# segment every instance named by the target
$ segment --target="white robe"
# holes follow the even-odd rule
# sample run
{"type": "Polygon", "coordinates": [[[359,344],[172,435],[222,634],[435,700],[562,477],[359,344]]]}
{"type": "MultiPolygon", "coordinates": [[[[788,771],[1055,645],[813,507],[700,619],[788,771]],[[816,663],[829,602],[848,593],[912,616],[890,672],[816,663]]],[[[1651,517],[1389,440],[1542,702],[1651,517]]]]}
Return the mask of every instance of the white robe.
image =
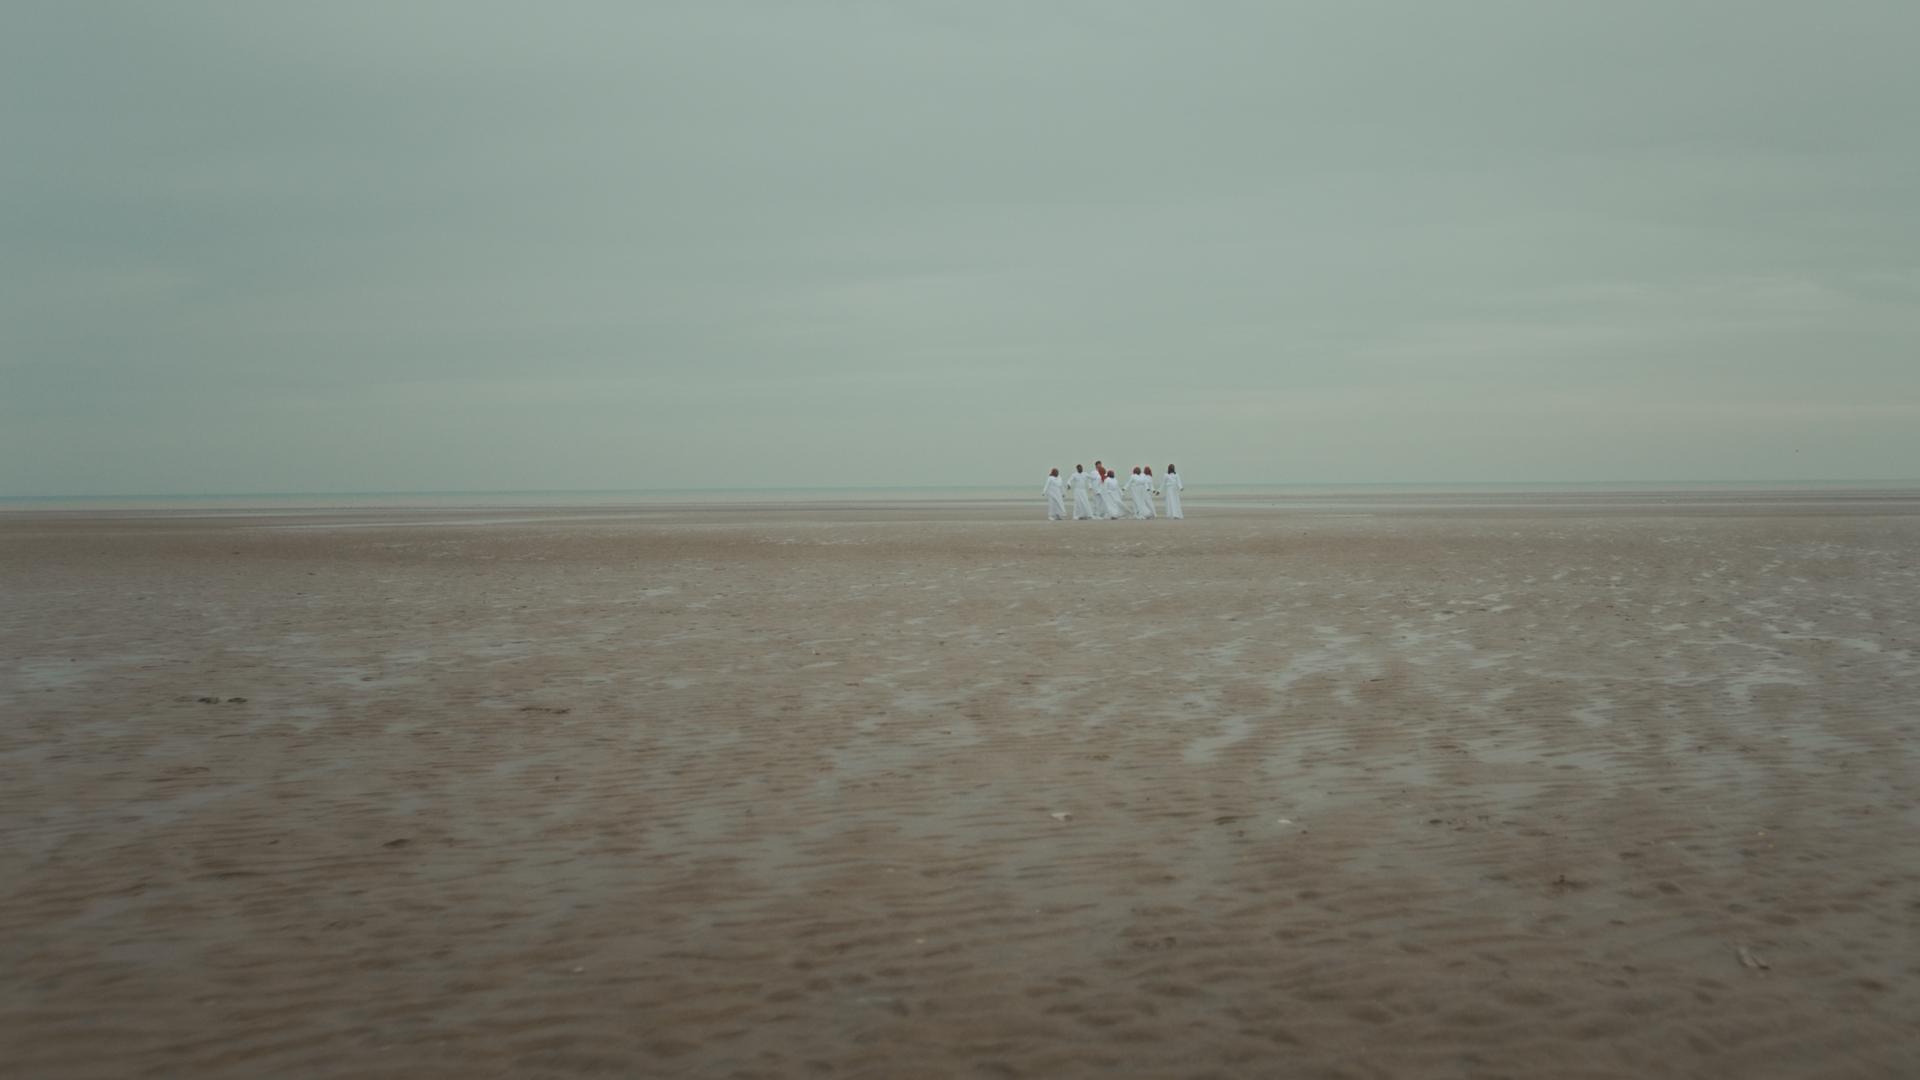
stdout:
{"type": "Polygon", "coordinates": [[[1183,517],[1181,508],[1180,493],[1184,486],[1179,474],[1170,471],[1162,480],[1162,489],[1166,503],[1166,515],[1171,519],[1179,519],[1183,517]]]}
{"type": "Polygon", "coordinates": [[[1133,516],[1137,520],[1145,520],[1154,516],[1151,500],[1150,483],[1143,474],[1134,474],[1128,482],[1128,490],[1133,502],[1134,512],[1133,516]]]}
{"type": "Polygon", "coordinates": [[[1118,479],[1117,474],[1110,473],[1102,485],[1102,495],[1106,510],[1106,516],[1110,519],[1118,519],[1122,516],[1123,510],[1121,499],[1121,490],[1118,479]]]}
{"type": "Polygon", "coordinates": [[[1073,516],[1075,520],[1085,520],[1094,516],[1088,495],[1088,485],[1095,480],[1095,476],[1078,470],[1068,481],[1068,486],[1072,489],[1074,498],[1073,516]]]}
{"type": "Polygon", "coordinates": [[[1046,496],[1048,503],[1048,520],[1063,520],[1066,516],[1066,511],[1063,499],[1063,486],[1059,476],[1049,475],[1043,485],[1042,493],[1046,496]]]}

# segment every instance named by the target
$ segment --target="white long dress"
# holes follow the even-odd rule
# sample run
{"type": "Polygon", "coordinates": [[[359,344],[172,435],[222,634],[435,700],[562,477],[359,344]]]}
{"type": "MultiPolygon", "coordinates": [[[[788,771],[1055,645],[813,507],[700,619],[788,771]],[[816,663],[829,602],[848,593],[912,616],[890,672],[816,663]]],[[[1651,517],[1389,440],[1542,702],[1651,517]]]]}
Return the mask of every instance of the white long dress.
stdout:
{"type": "Polygon", "coordinates": [[[1104,477],[1098,474],[1089,474],[1088,481],[1092,519],[1102,520],[1107,517],[1105,500],[1103,491],[1104,477]]]}
{"type": "Polygon", "coordinates": [[[1150,519],[1157,516],[1154,498],[1157,492],[1154,486],[1155,480],[1151,473],[1143,474],[1144,482],[1143,493],[1146,497],[1144,511],[1145,517],[1150,519]]]}
{"type": "Polygon", "coordinates": [[[1102,488],[1102,494],[1109,519],[1119,519],[1122,515],[1124,510],[1121,500],[1121,489],[1117,475],[1110,473],[1104,482],[1102,488]]]}
{"type": "Polygon", "coordinates": [[[1068,481],[1068,486],[1072,489],[1074,499],[1073,516],[1074,520],[1085,520],[1094,517],[1088,495],[1088,485],[1095,477],[1079,469],[1068,481]]]}
{"type": "Polygon", "coordinates": [[[1048,520],[1063,520],[1067,516],[1063,498],[1063,484],[1057,475],[1049,475],[1043,484],[1042,493],[1046,496],[1048,504],[1048,520]]]}
{"type": "Polygon", "coordinates": [[[1162,490],[1165,496],[1166,514],[1170,519],[1179,519],[1183,517],[1180,498],[1180,493],[1184,485],[1177,472],[1168,472],[1162,480],[1162,490]]]}
{"type": "Polygon", "coordinates": [[[1151,514],[1147,483],[1144,475],[1136,473],[1131,476],[1127,483],[1128,492],[1133,504],[1133,517],[1137,520],[1146,520],[1151,514]]]}

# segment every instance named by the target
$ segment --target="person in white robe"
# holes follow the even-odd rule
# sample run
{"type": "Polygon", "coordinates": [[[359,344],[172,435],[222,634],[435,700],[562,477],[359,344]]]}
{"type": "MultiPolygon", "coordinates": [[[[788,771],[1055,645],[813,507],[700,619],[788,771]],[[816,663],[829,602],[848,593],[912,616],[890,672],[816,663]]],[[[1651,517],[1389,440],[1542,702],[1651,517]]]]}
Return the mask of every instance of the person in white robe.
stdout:
{"type": "Polygon", "coordinates": [[[1133,472],[1127,481],[1126,488],[1127,494],[1132,504],[1132,517],[1136,520],[1142,520],[1146,519],[1145,506],[1145,498],[1142,493],[1142,489],[1145,482],[1139,467],[1134,467],[1133,472]]]}
{"type": "Polygon", "coordinates": [[[1153,497],[1157,492],[1155,478],[1150,467],[1143,468],[1145,483],[1143,493],[1145,497],[1145,517],[1149,519],[1156,517],[1156,507],[1153,497]]]}
{"type": "Polygon", "coordinates": [[[1053,468],[1043,484],[1042,492],[1048,502],[1048,520],[1064,520],[1066,516],[1064,500],[1064,487],[1057,468],[1053,468]]]}
{"type": "Polygon", "coordinates": [[[1094,478],[1090,486],[1090,500],[1093,510],[1093,515],[1096,520],[1105,520],[1108,516],[1104,494],[1104,487],[1108,474],[1102,462],[1096,461],[1094,478]]]}
{"type": "Polygon", "coordinates": [[[1167,467],[1166,474],[1162,481],[1161,490],[1165,497],[1166,516],[1172,519],[1179,519],[1183,517],[1181,506],[1180,495],[1184,485],[1175,468],[1171,462],[1167,467]]]}
{"type": "Polygon", "coordinates": [[[1108,520],[1116,520],[1121,518],[1124,510],[1121,500],[1121,488],[1117,473],[1108,472],[1102,487],[1102,494],[1108,520]]]}
{"type": "Polygon", "coordinates": [[[1067,482],[1072,491],[1074,500],[1073,513],[1074,520],[1087,520],[1094,517],[1088,494],[1092,476],[1084,471],[1083,467],[1077,464],[1075,473],[1067,482]]]}

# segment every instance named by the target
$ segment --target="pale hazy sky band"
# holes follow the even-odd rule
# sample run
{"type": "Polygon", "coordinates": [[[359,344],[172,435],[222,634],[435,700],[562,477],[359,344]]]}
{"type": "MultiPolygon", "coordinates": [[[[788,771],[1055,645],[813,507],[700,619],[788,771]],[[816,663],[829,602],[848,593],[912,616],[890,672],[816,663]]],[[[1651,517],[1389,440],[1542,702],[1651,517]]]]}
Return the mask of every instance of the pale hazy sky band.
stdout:
{"type": "Polygon", "coordinates": [[[1920,66],[1920,7],[1907,3],[1517,3],[1131,4],[6,4],[0,25],[0,495],[1024,483],[1079,461],[1178,463],[1199,483],[1872,479],[1920,477],[1920,66]]]}

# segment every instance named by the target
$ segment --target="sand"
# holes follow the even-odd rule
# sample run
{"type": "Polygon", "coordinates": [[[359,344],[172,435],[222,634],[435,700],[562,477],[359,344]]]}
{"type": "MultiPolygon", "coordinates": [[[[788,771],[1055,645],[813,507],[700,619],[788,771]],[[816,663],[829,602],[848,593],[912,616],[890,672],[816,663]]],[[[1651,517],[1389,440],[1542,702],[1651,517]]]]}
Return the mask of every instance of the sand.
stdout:
{"type": "Polygon", "coordinates": [[[1896,1077],[1920,1071],[1920,506],[1915,498],[1399,500],[1212,506],[1193,492],[1187,521],[1046,523],[1043,506],[841,505],[299,515],[0,515],[0,972],[0,1056],[9,1077],[754,1077],[1896,1077]]]}

